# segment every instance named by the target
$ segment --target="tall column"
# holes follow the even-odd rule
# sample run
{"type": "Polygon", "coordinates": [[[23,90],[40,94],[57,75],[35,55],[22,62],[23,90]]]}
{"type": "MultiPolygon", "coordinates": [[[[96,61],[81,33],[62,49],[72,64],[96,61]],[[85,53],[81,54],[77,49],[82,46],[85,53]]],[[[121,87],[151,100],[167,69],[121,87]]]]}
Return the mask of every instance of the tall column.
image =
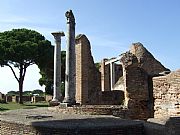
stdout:
{"type": "Polygon", "coordinates": [[[110,80],[111,86],[111,90],[113,90],[113,86],[115,85],[115,64],[116,63],[112,62],[110,64],[110,80]]]}
{"type": "Polygon", "coordinates": [[[67,30],[68,28],[67,35],[67,42],[66,59],[66,63],[65,80],[65,96],[64,103],[66,103],[70,105],[75,104],[75,77],[76,73],[75,60],[75,20],[74,16],[72,12],[72,10],[65,12],[65,15],[67,19],[67,30]]]}
{"type": "Polygon", "coordinates": [[[105,91],[105,63],[106,59],[103,59],[101,62],[101,87],[102,91],[105,91]]]}
{"type": "Polygon", "coordinates": [[[54,82],[53,97],[52,101],[55,102],[59,102],[61,97],[62,96],[60,91],[61,87],[61,37],[66,35],[64,35],[64,32],[63,32],[52,32],[54,33],[50,33],[54,36],[55,42],[56,43],[54,49],[54,82]]]}

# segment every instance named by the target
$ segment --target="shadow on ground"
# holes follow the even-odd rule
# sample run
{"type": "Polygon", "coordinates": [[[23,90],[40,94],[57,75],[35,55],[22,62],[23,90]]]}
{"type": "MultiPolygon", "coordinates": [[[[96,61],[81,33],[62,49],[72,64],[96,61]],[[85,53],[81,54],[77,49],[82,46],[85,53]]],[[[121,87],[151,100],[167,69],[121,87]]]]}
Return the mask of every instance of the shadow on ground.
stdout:
{"type": "Polygon", "coordinates": [[[9,110],[9,109],[1,107],[0,106],[0,111],[5,111],[9,110]]]}
{"type": "Polygon", "coordinates": [[[51,134],[70,135],[97,135],[95,134],[101,135],[99,134],[108,135],[144,135],[143,127],[143,123],[139,121],[124,120],[115,118],[88,118],[84,119],[71,119],[59,120],[45,121],[33,122],[32,125],[35,130],[40,134],[53,135],[51,134]]]}

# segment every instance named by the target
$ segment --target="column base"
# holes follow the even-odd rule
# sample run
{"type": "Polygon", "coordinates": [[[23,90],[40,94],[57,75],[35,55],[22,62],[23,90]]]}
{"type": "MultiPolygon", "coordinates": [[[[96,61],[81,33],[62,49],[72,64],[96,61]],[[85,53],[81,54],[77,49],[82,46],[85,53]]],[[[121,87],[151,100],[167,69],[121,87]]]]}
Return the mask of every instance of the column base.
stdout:
{"type": "Polygon", "coordinates": [[[65,99],[64,98],[63,103],[67,104],[67,106],[69,106],[76,105],[76,101],[75,100],[65,99]]]}
{"type": "Polygon", "coordinates": [[[57,106],[61,103],[59,101],[55,99],[54,101],[54,99],[49,102],[49,106],[57,106]]]}

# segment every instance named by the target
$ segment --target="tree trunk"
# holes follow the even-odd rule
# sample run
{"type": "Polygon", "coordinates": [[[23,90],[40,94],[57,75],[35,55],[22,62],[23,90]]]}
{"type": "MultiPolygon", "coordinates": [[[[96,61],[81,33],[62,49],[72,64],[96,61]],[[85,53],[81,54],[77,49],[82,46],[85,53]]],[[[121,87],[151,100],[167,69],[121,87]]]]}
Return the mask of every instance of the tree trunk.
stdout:
{"type": "Polygon", "coordinates": [[[19,86],[19,103],[22,104],[23,104],[23,98],[22,100],[23,94],[23,84],[26,72],[27,67],[31,64],[29,62],[28,64],[26,63],[27,64],[21,63],[19,67],[19,78],[17,77],[14,70],[10,64],[5,65],[8,66],[11,70],[12,71],[15,78],[18,82],[19,86]]]}
{"type": "Polygon", "coordinates": [[[22,79],[20,79],[19,84],[19,104],[23,104],[23,98],[22,100],[23,94],[23,83],[22,79]]]}
{"type": "Polygon", "coordinates": [[[22,63],[20,66],[20,67],[19,82],[18,80],[19,86],[19,104],[23,104],[23,84],[26,71],[26,67],[27,68],[25,65],[24,67],[22,63]]]}

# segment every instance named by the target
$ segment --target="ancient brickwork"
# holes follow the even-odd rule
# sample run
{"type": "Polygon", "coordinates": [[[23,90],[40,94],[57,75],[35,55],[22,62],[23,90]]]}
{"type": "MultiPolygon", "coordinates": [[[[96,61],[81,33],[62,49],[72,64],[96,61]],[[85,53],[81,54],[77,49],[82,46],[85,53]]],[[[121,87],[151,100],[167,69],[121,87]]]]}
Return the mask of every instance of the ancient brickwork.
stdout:
{"type": "Polygon", "coordinates": [[[101,94],[100,96],[101,88],[101,77],[100,73],[96,67],[95,66],[93,58],[91,54],[90,42],[89,41],[85,35],[78,35],[76,38],[76,102],[82,104],[99,104],[100,102],[101,94]]]}
{"type": "Polygon", "coordinates": [[[180,70],[172,72],[171,73],[165,76],[155,77],[153,79],[153,87],[154,105],[154,117],[156,118],[168,116],[180,116],[180,70]]]}
{"type": "Polygon", "coordinates": [[[125,89],[125,105],[129,110],[129,114],[131,118],[146,119],[149,117],[148,100],[149,100],[148,83],[148,76],[144,70],[138,67],[138,61],[136,56],[129,52],[126,52],[121,59],[122,64],[123,62],[124,74],[123,72],[124,77],[125,89]]]}
{"type": "Polygon", "coordinates": [[[140,43],[133,43],[131,47],[130,48],[130,52],[135,55],[138,59],[139,67],[144,69],[148,74],[148,75],[153,76],[157,75],[161,72],[168,70],[168,69],[163,66],[159,61],[155,59],[153,55],[140,43]]]}
{"type": "Polygon", "coordinates": [[[103,91],[102,93],[101,104],[108,105],[122,105],[124,101],[124,92],[119,90],[114,90],[112,91],[103,91]]]}

